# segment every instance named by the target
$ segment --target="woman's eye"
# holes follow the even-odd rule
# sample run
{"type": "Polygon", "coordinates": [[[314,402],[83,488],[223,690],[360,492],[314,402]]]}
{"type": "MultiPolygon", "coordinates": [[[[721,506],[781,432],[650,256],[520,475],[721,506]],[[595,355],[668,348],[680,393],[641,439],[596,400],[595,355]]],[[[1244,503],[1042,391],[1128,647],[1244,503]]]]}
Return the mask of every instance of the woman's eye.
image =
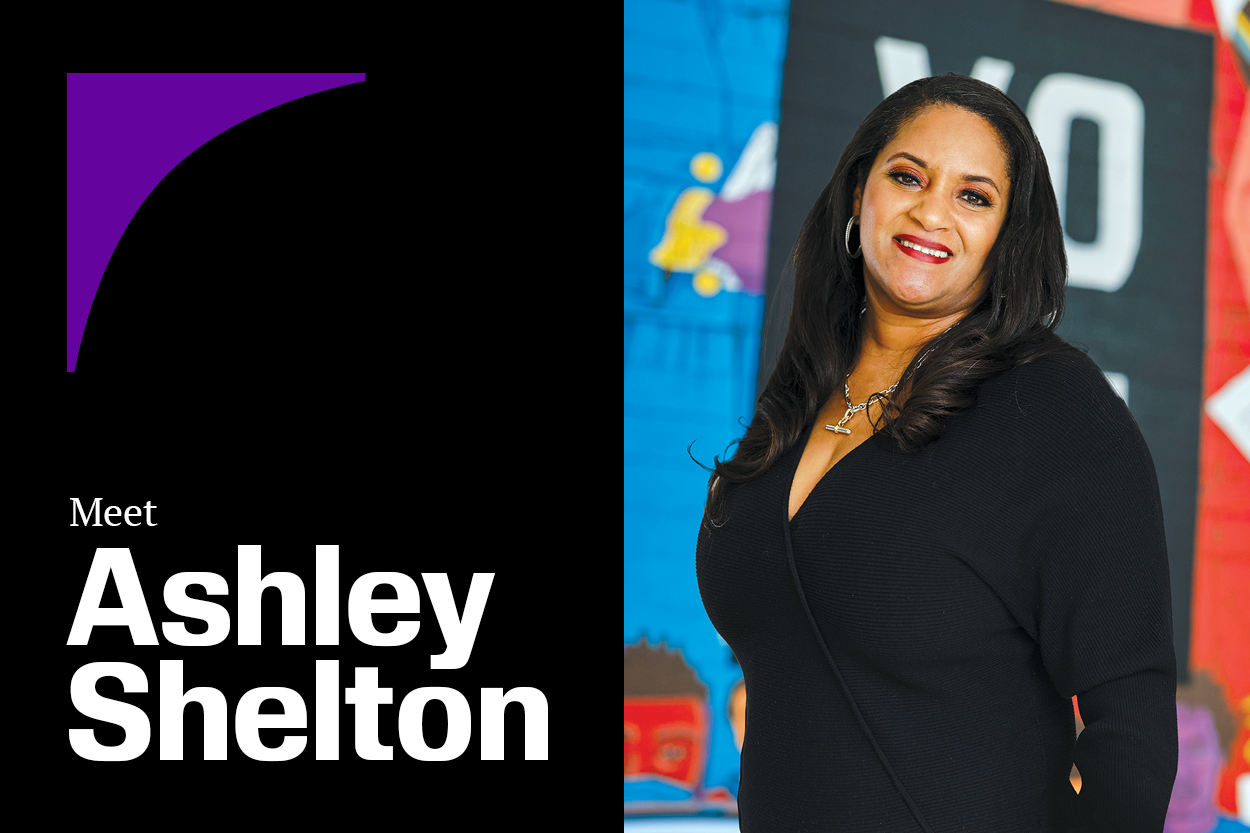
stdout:
{"type": "MultiPolygon", "coordinates": [[[[914,187],[922,185],[918,177],[905,171],[891,171],[888,175],[897,182],[904,187],[914,187]]],[[[984,195],[979,192],[968,190],[960,193],[960,197],[975,207],[988,207],[992,205],[991,201],[984,195]]]]}

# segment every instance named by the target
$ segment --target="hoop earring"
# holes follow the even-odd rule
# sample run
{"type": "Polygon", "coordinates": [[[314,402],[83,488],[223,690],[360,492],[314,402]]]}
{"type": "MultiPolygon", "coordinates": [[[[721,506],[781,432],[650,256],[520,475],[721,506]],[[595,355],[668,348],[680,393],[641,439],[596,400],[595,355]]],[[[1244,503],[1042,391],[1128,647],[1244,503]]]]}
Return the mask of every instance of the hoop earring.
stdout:
{"type": "Polygon", "coordinates": [[[860,257],[862,252],[862,242],[855,252],[851,252],[849,246],[849,239],[852,227],[858,218],[858,215],[853,215],[848,222],[845,234],[845,247],[850,257],[854,259],[860,257]]]}

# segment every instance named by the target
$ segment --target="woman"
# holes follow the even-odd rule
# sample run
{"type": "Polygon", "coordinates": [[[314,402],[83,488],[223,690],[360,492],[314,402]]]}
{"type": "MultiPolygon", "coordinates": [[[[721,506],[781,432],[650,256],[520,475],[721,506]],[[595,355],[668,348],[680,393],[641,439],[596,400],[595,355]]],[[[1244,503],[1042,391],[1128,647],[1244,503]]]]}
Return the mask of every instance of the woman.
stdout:
{"type": "Polygon", "coordinates": [[[803,226],[793,251],[794,301],[786,341],[733,459],[717,460],[698,542],[697,567],[701,594],[710,619],[741,661],[747,696],[739,804],[741,830],[1161,830],[1176,769],[1175,664],[1162,514],[1153,463],[1134,420],[1093,362],[1053,334],[1062,314],[1067,263],[1057,206],[1043,154],[1023,112],[1001,91],[970,78],[949,75],[915,81],[883,101],[860,126],[803,226]],[[1078,696],[1085,729],[1076,742],[1072,696],[1078,696]],[[1084,779],[1079,797],[1068,781],[1074,761],[1084,779]]]}

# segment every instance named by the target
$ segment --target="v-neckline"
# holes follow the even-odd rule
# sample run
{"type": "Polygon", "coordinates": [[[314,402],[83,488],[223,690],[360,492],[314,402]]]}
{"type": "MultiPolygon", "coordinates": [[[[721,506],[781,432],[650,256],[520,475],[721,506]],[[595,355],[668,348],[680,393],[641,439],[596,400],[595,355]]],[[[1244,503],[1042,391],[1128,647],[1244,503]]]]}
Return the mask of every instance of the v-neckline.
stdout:
{"type": "Polygon", "coordinates": [[[854,455],[867,445],[876,441],[877,435],[873,434],[850,450],[833,465],[826,470],[811,488],[791,518],[789,512],[790,496],[794,487],[794,480],[806,449],[807,443],[807,438],[810,434],[810,428],[801,445],[796,444],[797,455],[795,460],[791,466],[786,480],[787,486],[783,503],[783,519],[788,530],[810,502],[812,497],[836,469],[840,468],[854,455]]]}

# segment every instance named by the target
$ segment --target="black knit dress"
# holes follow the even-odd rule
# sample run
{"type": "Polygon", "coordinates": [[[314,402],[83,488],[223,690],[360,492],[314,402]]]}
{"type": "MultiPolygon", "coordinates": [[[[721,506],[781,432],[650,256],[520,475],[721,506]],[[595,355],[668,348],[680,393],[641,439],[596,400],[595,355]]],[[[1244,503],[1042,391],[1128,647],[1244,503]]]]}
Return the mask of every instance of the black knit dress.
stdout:
{"type": "Polygon", "coordinates": [[[913,455],[901,453],[881,434],[857,447],[823,476],[792,521],[787,521],[789,488],[804,446],[801,442],[762,476],[730,492],[725,525],[714,529],[705,516],[696,548],[699,587],[708,616],[742,663],[747,698],[739,806],[742,831],[958,831],[1162,830],[1176,769],[1175,666],[1168,567],[1158,486],[1151,456],[1128,409],[1091,360],[1073,349],[1017,367],[982,384],[976,408],[952,419],[939,439],[913,455]],[[1077,694],[1085,729],[1077,742],[1071,700],[1077,694]],[[1079,798],[1068,780],[1074,760],[1084,780],[1079,798]]]}

